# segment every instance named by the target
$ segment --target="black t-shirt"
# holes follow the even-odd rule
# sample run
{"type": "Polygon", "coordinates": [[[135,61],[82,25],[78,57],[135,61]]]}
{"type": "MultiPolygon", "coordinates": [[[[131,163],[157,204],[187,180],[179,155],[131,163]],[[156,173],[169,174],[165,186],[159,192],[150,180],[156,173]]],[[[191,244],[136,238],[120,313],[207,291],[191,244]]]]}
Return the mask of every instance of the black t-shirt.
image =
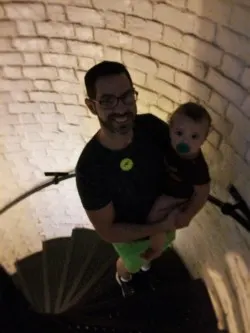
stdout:
{"type": "Polygon", "coordinates": [[[166,172],[165,185],[165,189],[164,193],[171,196],[181,198],[189,198],[193,193],[194,189],[194,185],[201,185],[206,184],[210,182],[210,178],[208,166],[205,160],[203,153],[201,152],[193,159],[185,159],[180,157],[175,151],[172,147],[169,138],[165,153],[166,153],[165,162],[166,172]]]}
{"type": "Polygon", "coordinates": [[[164,156],[168,139],[168,125],[150,113],[136,116],[134,128],[134,135],[132,143],[124,149],[120,150],[110,150],[101,145],[95,136],[90,140],[83,150],[76,167],[76,181],[79,194],[83,205],[86,210],[98,210],[112,202],[114,206],[116,215],[116,221],[127,223],[145,223],[148,214],[156,198],[163,193],[164,188],[165,174],[164,156]]]}

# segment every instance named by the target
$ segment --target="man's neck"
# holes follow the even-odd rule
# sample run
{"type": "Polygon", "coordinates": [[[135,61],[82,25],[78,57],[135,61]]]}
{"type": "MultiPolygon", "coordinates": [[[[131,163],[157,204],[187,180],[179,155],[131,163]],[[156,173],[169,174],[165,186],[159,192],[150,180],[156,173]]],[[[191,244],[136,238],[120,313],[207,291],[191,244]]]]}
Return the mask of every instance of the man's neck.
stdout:
{"type": "Polygon", "coordinates": [[[98,139],[101,144],[107,148],[113,150],[120,150],[125,148],[132,142],[133,136],[133,130],[132,130],[125,134],[109,133],[102,129],[100,129],[100,130],[98,133],[98,139]]]}

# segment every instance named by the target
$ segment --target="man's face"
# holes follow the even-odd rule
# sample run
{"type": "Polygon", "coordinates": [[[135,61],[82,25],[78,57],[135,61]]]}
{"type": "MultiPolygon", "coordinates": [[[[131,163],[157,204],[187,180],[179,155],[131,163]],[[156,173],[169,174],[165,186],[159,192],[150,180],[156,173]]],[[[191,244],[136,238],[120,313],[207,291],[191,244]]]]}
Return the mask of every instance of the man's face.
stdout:
{"type": "Polygon", "coordinates": [[[133,127],[135,116],[137,112],[136,101],[136,97],[135,92],[129,80],[125,74],[116,75],[103,77],[97,80],[96,85],[96,96],[95,101],[90,101],[94,109],[94,113],[98,116],[101,126],[113,133],[124,134],[128,133],[133,127]]]}
{"type": "Polygon", "coordinates": [[[178,114],[173,117],[173,120],[170,127],[170,135],[172,147],[181,155],[186,156],[192,155],[198,153],[202,145],[206,139],[208,134],[209,126],[208,121],[205,119],[199,122],[196,122],[184,115],[178,114]]]}

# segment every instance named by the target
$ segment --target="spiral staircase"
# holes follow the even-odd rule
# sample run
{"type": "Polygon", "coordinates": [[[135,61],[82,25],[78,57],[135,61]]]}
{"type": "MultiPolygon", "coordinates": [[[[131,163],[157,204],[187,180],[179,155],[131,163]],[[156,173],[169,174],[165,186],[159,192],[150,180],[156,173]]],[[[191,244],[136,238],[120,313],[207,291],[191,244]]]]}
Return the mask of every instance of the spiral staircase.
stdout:
{"type": "Polygon", "coordinates": [[[114,278],[116,254],[111,246],[100,239],[93,230],[85,229],[74,229],[71,237],[51,239],[44,242],[42,251],[31,255],[16,263],[16,274],[10,277],[1,267],[0,276],[0,300],[1,318],[0,332],[5,333],[76,332],[109,332],[126,333],[131,332],[151,333],[155,332],[178,333],[190,332],[195,333],[213,333],[218,332],[216,318],[204,283],[200,280],[193,280],[181,260],[172,248],[154,263],[150,273],[157,282],[156,291],[151,291],[145,283],[145,273],[139,273],[134,277],[138,288],[137,294],[131,298],[123,299],[114,278]]]}

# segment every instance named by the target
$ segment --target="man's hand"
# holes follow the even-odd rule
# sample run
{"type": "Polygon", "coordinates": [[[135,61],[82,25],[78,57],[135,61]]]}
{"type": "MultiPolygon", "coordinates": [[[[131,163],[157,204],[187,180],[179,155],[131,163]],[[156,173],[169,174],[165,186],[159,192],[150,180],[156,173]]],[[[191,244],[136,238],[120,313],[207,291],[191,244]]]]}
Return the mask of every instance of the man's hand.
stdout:
{"type": "Polygon", "coordinates": [[[151,223],[155,223],[163,220],[172,210],[178,206],[183,204],[186,200],[186,199],[179,198],[175,198],[170,196],[165,195],[161,195],[161,196],[157,198],[150,212],[147,220],[151,223]]]}
{"type": "Polygon", "coordinates": [[[190,216],[185,213],[185,211],[183,212],[178,212],[180,213],[176,215],[175,224],[175,228],[177,229],[181,229],[189,226],[190,223],[192,219],[191,220],[190,216]]]}
{"type": "Polygon", "coordinates": [[[168,232],[174,231],[176,230],[176,226],[178,215],[179,217],[180,212],[178,208],[172,210],[170,214],[165,218],[161,224],[163,231],[168,232]]]}

